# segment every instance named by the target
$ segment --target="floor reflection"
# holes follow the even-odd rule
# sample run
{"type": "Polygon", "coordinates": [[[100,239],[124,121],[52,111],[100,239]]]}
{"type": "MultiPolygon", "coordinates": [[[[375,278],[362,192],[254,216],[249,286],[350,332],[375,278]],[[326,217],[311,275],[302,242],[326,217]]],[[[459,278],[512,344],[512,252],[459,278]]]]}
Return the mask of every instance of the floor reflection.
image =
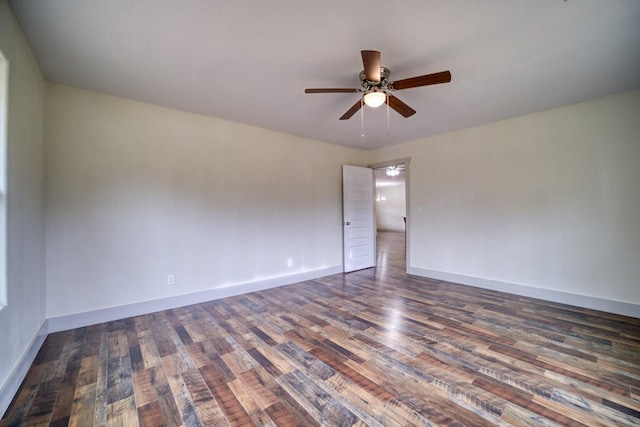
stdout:
{"type": "Polygon", "coordinates": [[[397,274],[406,274],[406,241],[404,232],[378,231],[376,241],[377,252],[376,267],[376,273],[382,276],[397,274]]]}
{"type": "MultiPolygon", "coordinates": [[[[388,280],[394,277],[398,278],[403,277],[406,273],[406,247],[405,232],[400,232],[378,231],[376,240],[377,252],[377,265],[375,269],[376,278],[388,280]]],[[[387,330],[383,342],[388,346],[393,347],[402,334],[401,326],[405,312],[404,299],[390,296],[387,302],[385,313],[385,327],[387,330]]]]}

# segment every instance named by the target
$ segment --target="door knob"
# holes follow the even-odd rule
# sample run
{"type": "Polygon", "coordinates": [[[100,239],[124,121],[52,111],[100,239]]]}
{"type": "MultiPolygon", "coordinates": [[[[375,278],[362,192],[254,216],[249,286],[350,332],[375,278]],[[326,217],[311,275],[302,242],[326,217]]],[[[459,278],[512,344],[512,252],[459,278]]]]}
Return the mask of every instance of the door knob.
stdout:
{"type": "Polygon", "coordinates": [[[348,220],[347,222],[343,223],[348,226],[348,225],[352,225],[351,224],[348,220]]]}

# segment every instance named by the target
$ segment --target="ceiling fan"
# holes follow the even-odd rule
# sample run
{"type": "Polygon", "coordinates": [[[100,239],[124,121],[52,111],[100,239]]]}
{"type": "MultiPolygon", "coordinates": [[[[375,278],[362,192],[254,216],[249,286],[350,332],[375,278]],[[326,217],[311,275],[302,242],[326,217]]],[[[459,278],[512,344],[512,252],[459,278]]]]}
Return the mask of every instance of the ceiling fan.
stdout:
{"type": "Polygon", "coordinates": [[[389,69],[380,65],[380,52],[369,50],[361,51],[364,68],[360,73],[361,88],[311,88],[305,89],[305,93],[359,93],[363,94],[360,100],[353,105],[346,113],[341,116],[339,120],[346,120],[350,118],[365,104],[374,108],[386,103],[391,108],[407,119],[417,112],[390,93],[394,91],[451,82],[451,72],[445,71],[394,81],[389,81],[390,73],[389,69]]]}

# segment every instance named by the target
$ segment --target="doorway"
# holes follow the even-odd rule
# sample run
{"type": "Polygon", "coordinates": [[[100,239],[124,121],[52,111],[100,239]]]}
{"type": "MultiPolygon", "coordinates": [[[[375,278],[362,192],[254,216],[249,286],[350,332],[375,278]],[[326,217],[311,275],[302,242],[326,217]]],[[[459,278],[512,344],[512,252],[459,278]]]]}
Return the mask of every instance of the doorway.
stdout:
{"type": "Polygon", "coordinates": [[[408,265],[409,255],[410,221],[409,214],[409,193],[408,189],[409,179],[409,158],[404,158],[370,165],[374,172],[374,185],[375,189],[374,202],[375,206],[374,210],[376,227],[377,267],[382,268],[386,265],[394,265],[394,269],[400,267],[405,273],[408,265]]]}

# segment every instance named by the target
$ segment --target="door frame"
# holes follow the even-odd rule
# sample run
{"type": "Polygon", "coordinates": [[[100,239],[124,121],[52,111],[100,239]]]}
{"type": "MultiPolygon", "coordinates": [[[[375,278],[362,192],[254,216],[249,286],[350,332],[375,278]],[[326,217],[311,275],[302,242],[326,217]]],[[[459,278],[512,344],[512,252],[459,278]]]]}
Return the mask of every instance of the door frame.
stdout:
{"type": "MultiPolygon", "coordinates": [[[[410,259],[411,219],[410,188],[410,164],[411,158],[409,157],[397,159],[374,163],[367,166],[372,169],[379,169],[394,165],[403,164],[405,165],[405,201],[406,207],[405,242],[405,255],[406,253],[405,268],[408,273],[410,266],[410,259]]],[[[375,188],[375,183],[376,179],[374,173],[374,190],[375,188]]]]}

